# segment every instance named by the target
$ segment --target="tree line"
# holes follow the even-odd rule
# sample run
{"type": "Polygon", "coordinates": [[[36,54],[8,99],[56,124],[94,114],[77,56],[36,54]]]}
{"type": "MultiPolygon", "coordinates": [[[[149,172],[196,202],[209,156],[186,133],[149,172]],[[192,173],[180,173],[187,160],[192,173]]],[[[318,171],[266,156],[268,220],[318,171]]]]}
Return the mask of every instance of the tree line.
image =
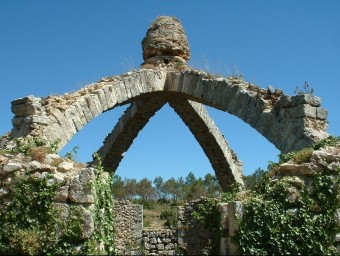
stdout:
{"type": "MultiPolygon", "coordinates": [[[[216,177],[216,176],[210,173],[206,174],[203,178],[197,177],[191,172],[185,177],[181,177],[176,179],[172,177],[166,180],[159,176],[155,177],[152,181],[147,178],[144,178],[139,181],[133,178],[123,178],[118,175],[114,175],[113,178],[112,194],[115,200],[121,200],[125,199],[134,201],[137,200],[143,203],[153,201],[167,202],[171,201],[177,204],[179,202],[185,202],[197,199],[203,196],[212,198],[220,196],[222,190],[216,177]]],[[[245,189],[253,189],[263,178],[266,172],[259,168],[252,174],[244,177],[243,178],[245,185],[245,189]]]]}
{"type": "Polygon", "coordinates": [[[197,199],[202,196],[209,197],[218,197],[222,191],[217,179],[214,175],[209,173],[203,177],[205,178],[197,177],[190,171],[186,177],[181,177],[176,179],[172,177],[166,180],[159,176],[155,177],[152,181],[147,178],[144,178],[139,181],[133,178],[123,178],[118,175],[113,176],[112,196],[117,200],[127,199],[128,200],[133,200],[137,199],[145,202],[151,200],[164,201],[168,201],[170,200],[175,202],[182,201],[188,201],[197,199]]]}

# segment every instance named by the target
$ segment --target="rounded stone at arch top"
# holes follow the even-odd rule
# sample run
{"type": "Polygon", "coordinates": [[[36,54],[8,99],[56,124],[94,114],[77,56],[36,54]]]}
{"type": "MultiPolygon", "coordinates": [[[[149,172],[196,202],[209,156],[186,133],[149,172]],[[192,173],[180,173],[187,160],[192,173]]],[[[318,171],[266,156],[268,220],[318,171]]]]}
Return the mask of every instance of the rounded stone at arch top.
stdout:
{"type": "Polygon", "coordinates": [[[180,57],[185,60],[189,60],[190,56],[190,50],[187,38],[183,27],[181,23],[178,19],[174,17],[164,16],[159,16],[156,20],[152,22],[142,42],[143,56],[144,61],[151,58],[155,57],[164,56],[175,56],[180,57]]]}

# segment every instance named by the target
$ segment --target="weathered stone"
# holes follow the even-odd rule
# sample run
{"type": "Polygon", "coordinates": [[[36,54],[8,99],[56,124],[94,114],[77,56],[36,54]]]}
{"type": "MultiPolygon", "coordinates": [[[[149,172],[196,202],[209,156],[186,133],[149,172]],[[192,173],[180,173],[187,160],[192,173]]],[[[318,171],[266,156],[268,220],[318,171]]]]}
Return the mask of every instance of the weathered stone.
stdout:
{"type": "Polygon", "coordinates": [[[61,157],[57,154],[49,154],[45,155],[43,162],[44,164],[48,164],[53,166],[57,163],[61,163],[59,162],[63,161],[61,157]]]}
{"type": "Polygon", "coordinates": [[[74,169],[74,164],[75,163],[71,162],[63,161],[65,162],[61,162],[58,166],[58,170],[61,172],[68,172],[74,169]]]}
{"type": "Polygon", "coordinates": [[[85,120],[80,118],[78,113],[79,113],[77,109],[74,105],[72,105],[66,109],[64,113],[66,117],[69,121],[74,127],[75,130],[77,131],[81,130],[81,128],[86,124],[86,120],[84,124],[83,121],[85,120]]]}
{"type": "Polygon", "coordinates": [[[14,113],[16,117],[23,117],[31,115],[36,115],[41,113],[41,105],[32,103],[30,104],[26,103],[28,104],[14,105],[11,108],[11,109],[13,113],[14,113]]]}
{"type": "Polygon", "coordinates": [[[24,164],[19,162],[10,162],[6,164],[2,169],[2,173],[0,174],[5,175],[6,175],[15,171],[18,171],[24,169],[24,164]]]}
{"type": "Polygon", "coordinates": [[[305,104],[310,104],[311,106],[318,107],[321,105],[321,99],[318,97],[311,94],[300,94],[302,95],[298,95],[291,97],[291,105],[296,106],[294,105],[305,104]]]}
{"type": "Polygon", "coordinates": [[[8,159],[8,158],[2,155],[0,155],[0,164],[4,164],[3,165],[7,164],[9,160],[8,159]]]}
{"type": "Polygon", "coordinates": [[[57,231],[58,236],[60,237],[64,234],[65,226],[69,218],[69,205],[65,203],[54,202],[52,206],[55,210],[60,221],[60,222],[56,223],[58,224],[57,231]]]}
{"type": "Polygon", "coordinates": [[[153,21],[148,30],[146,36],[142,41],[143,55],[143,59],[146,60],[152,57],[157,56],[177,56],[181,57],[186,60],[188,60],[190,56],[190,50],[186,36],[183,28],[180,21],[174,17],[160,16],[154,21],[153,21]]]}
{"type": "Polygon", "coordinates": [[[55,193],[54,200],[57,202],[67,202],[68,196],[69,194],[68,189],[69,191],[69,186],[63,186],[59,187],[56,191],[56,195],[55,193]]]}
{"type": "Polygon", "coordinates": [[[229,235],[233,237],[236,233],[239,227],[237,219],[240,218],[242,218],[243,210],[243,206],[241,202],[234,201],[236,202],[230,202],[227,207],[228,209],[228,215],[229,221],[228,219],[229,227],[229,235]]]}
{"type": "Polygon", "coordinates": [[[274,94],[275,92],[275,88],[273,86],[269,85],[268,84],[267,88],[269,92],[269,93],[274,94]]]}
{"type": "Polygon", "coordinates": [[[95,176],[94,171],[92,168],[84,168],[79,174],[74,177],[70,183],[69,194],[69,198],[71,202],[78,203],[90,204],[94,203],[94,191],[93,184],[95,176]]]}
{"type": "Polygon", "coordinates": [[[33,96],[34,95],[30,95],[23,98],[20,98],[12,101],[11,104],[12,106],[17,105],[25,104],[27,103],[40,102],[41,98],[33,96]]]}
{"type": "Polygon", "coordinates": [[[78,206],[73,206],[72,210],[70,210],[70,218],[74,219],[78,219],[81,223],[80,230],[80,235],[79,233],[80,239],[86,239],[90,238],[94,230],[94,222],[91,211],[81,205],[76,205],[78,206]],[[74,217],[71,216],[73,215],[74,217]]]}
{"type": "Polygon", "coordinates": [[[285,163],[281,165],[280,165],[278,173],[278,175],[295,175],[299,176],[302,175],[306,175],[308,176],[316,174],[316,170],[312,168],[310,164],[297,164],[289,163],[285,163]]]}
{"type": "Polygon", "coordinates": [[[157,244],[156,246],[157,250],[164,250],[165,246],[164,248],[164,244],[157,244]]]}

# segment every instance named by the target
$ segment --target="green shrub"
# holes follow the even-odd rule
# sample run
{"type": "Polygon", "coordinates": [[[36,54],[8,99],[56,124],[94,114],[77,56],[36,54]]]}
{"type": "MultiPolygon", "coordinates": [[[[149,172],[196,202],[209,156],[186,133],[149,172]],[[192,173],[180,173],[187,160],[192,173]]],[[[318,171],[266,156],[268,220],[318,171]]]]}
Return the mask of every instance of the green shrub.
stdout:
{"type": "Polygon", "coordinates": [[[338,229],[334,218],[337,207],[336,203],[339,192],[339,177],[335,180],[332,176],[320,175],[314,178],[312,183],[313,189],[308,189],[303,185],[299,190],[297,200],[289,200],[289,196],[291,192],[297,191],[295,187],[288,181],[284,179],[271,184],[265,193],[249,200],[244,205],[242,218],[240,221],[237,237],[242,253],[248,255],[286,255],[290,254],[297,255],[327,255],[336,253],[335,242],[335,236],[339,230],[338,229]]]}
{"type": "Polygon", "coordinates": [[[173,228],[177,226],[177,212],[175,208],[169,208],[171,209],[167,209],[161,212],[160,217],[160,219],[165,220],[166,220],[165,225],[170,228],[173,228]]]}
{"type": "Polygon", "coordinates": [[[313,154],[314,150],[313,148],[306,148],[304,149],[303,149],[294,153],[291,157],[294,163],[300,164],[304,163],[309,162],[313,154]]]}

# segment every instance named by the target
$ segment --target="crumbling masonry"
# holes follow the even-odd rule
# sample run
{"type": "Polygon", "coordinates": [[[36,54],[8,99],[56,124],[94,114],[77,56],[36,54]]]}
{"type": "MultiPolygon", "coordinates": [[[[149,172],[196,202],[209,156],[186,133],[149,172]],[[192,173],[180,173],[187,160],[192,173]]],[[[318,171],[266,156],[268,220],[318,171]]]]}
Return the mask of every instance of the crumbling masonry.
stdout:
{"type": "Polygon", "coordinates": [[[19,137],[32,136],[44,137],[50,142],[61,139],[60,149],[84,126],[97,116],[118,106],[131,104],[108,136],[99,150],[105,168],[112,172],[116,170],[123,156],[139,133],[149,120],[165,103],[169,103],[189,128],[202,147],[208,158],[224,191],[229,191],[232,183],[236,181],[241,183],[242,164],[230,148],[224,137],[205,109],[204,104],[229,113],[238,117],[254,128],[283,152],[300,149],[328,136],[327,131],[327,111],[321,107],[321,99],[309,94],[291,96],[285,95],[281,90],[263,89],[236,77],[223,78],[190,68],[186,63],[190,56],[190,51],[184,30],[177,18],[160,16],[152,23],[142,43],[144,62],[139,70],[135,70],[122,75],[104,78],[75,92],[59,96],[50,96],[43,98],[29,96],[12,102],[12,110],[15,115],[13,119],[13,128],[10,135],[11,139],[19,137]]]}

